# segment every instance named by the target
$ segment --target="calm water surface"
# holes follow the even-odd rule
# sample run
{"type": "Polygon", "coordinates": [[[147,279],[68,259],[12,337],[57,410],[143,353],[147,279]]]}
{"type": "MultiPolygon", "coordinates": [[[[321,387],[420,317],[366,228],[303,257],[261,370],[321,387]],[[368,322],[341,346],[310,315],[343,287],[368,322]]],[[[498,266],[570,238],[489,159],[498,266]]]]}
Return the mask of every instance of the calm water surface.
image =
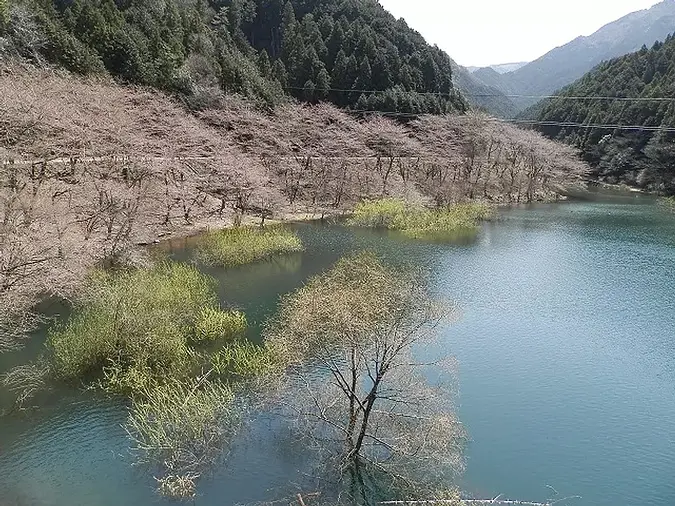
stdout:
{"type": "MultiPolygon", "coordinates": [[[[366,231],[306,224],[297,227],[308,249],[304,254],[230,271],[209,271],[220,280],[222,301],[243,308],[259,324],[273,311],[279,296],[296,288],[308,277],[325,269],[345,253],[366,249],[375,250],[393,263],[414,263],[429,268],[435,292],[460,304],[461,320],[442,329],[442,347],[456,356],[459,363],[459,413],[472,438],[467,451],[467,470],[462,486],[468,495],[542,501],[555,496],[582,496],[566,503],[582,506],[663,506],[675,503],[675,217],[642,198],[625,201],[544,205],[504,212],[502,220],[486,225],[473,243],[456,245],[427,244],[366,231]]],[[[163,504],[153,492],[152,470],[133,466],[123,428],[125,406],[93,395],[57,390],[37,400],[42,409],[0,418],[0,505],[106,506],[163,504]]],[[[202,481],[197,505],[225,505],[287,497],[302,482],[307,463],[274,416],[256,414],[216,471],[202,481]]],[[[37,353],[39,342],[24,352],[0,356],[0,371],[37,353]]],[[[8,395],[0,391],[0,408],[8,395]]]]}

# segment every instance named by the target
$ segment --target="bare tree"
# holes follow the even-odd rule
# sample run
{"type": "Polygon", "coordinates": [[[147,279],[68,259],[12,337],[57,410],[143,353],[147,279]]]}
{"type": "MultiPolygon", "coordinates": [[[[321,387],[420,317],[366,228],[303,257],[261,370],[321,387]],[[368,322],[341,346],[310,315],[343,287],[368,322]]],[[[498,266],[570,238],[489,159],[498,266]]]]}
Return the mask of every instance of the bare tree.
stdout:
{"type": "MultiPolygon", "coordinates": [[[[454,415],[449,391],[441,386],[428,384],[424,374],[425,365],[414,357],[413,348],[429,342],[444,314],[443,308],[429,297],[424,288],[422,276],[396,272],[385,267],[372,255],[363,254],[342,260],[329,272],[316,278],[282,302],[280,314],[269,330],[269,346],[278,353],[286,355],[290,361],[308,360],[314,367],[311,373],[299,366],[289,404],[297,427],[310,446],[320,453],[320,460],[336,466],[338,477],[345,486],[342,491],[357,503],[368,502],[372,489],[381,486],[393,487],[408,495],[439,485],[451,486],[453,477],[462,469],[463,428],[454,415]]],[[[439,360],[433,364],[436,371],[448,372],[439,360]]]]}

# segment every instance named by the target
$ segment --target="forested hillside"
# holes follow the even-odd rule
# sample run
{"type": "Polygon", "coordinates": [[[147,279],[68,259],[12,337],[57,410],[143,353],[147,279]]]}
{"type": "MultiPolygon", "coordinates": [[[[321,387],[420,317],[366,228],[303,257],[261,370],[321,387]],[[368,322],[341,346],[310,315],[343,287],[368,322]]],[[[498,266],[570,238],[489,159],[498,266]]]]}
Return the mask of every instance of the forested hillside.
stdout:
{"type": "Polygon", "coordinates": [[[552,126],[541,127],[545,135],[572,143],[581,148],[586,159],[591,163],[600,179],[610,182],[624,182],[653,190],[675,193],[675,37],[671,36],[662,43],[602,64],[578,81],[563,90],[559,98],[542,102],[536,109],[538,119],[545,121],[608,125],[627,125],[639,127],[631,130],[606,128],[587,128],[552,126]],[[580,100],[563,98],[563,97],[617,97],[606,99],[580,100]],[[637,100],[621,100],[621,97],[637,98],[637,100]]]}
{"type": "Polygon", "coordinates": [[[328,100],[340,106],[364,110],[441,113],[465,108],[464,102],[453,87],[451,61],[447,54],[427,44],[422,36],[384,10],[376,0],[0,0],[0,51],[36,60],[46,60],[83,74],[108,72],[119,79],[181,93],[193,108],[207,107],[219,91],[238,93],[271,105],[279,103],[288,95],[310,102],[328,100]]]}

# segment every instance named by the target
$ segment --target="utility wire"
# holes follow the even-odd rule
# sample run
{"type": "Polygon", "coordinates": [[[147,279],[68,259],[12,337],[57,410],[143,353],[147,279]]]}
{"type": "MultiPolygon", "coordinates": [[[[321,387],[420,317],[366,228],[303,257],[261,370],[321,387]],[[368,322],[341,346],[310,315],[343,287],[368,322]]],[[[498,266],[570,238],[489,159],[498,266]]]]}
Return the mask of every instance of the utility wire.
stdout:
{"type": "Polygon", "coordinates": [[[675,132],[675,127],[648,126],[642,125],[601,124],[592,124],[569,122],[547,121],[504,119],[494,118],[494,120],[516,124],[524,124],[542,126],[549,126],[577,128],[596,129],[619,130],[643,131],[662,132],[675,132]]]}
{"type": "MultiPolygon", "coordinates": [[[[669,127],[637,125],[607,124],[585,123],[554,121],[529,120],[525,119],[507,119],[492,117],[486,117],[490,121],[504,123],[543,126],[554,126],[564,128],[574,128],[597,129],[634,131],[669,132],[675,132],[675,127],[669,127]]],[[[416,118],[424,114],[419,113],[410,113],[391,111],[384,111],[353,109],[346,109],[347,112],[378,115],[390,117],[416,118]]]]}
{"type": "MultiPolygon", "coordinates": [[[[457,98],[461,96],[481,98],[497,98],[501,97],[545,100],[543,99],[590,101],[596,100],[601,101],[636,102],[675,102],[675,97],[627,97],[605,96],[576,96],[554,95],[535,95],[513,94],[473,94],[462,92],[455,94],[435,92],[427,92],[409,91],[417,95],[451,98],[457,98]]],[[[283,87],[285,90],[302,91],[321,91],[368,94],[379,94],[387,92],[383,90],[348,89],[332,88],[283,87]]]]}

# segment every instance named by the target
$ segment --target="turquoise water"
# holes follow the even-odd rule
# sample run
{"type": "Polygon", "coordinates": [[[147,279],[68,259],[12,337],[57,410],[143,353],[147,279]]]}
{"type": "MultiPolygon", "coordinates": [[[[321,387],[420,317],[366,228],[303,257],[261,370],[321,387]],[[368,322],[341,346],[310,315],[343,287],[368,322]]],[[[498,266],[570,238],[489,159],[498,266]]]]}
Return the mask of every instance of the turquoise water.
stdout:
{"type": "MultiPolygon", "coordinates": [[[[442,329],[442,353],[449,351],[458,358],[459,413],[472,439],[467,449],[467,471],[461,486],[467,495],[539,501],[577,495],[565,504],[585,506],[659,506],[675,504],[675,217],[646,199],[638,198],[621,201],[541,205],[504,212],[500,220],[485,226],[473,243],[453,245],[428,244],[367,231],[308,224],[296,226],[307,247],[306,253],[232,271],[211,271],[221,282],[222,301],[241,307],[259,324],[273,311],[279,296],[299,286],[307,277],[328,267],[344,253],[365,249],[375,250],[393,263],[415,263],[431,270],[432,291],[459,304],[461,319],[442,329]]],[[[56,390],[36,400],[41,409],[0,417],[0,505],[144,505],[164,503],[153,492],[152,469],[133,466],[123,428],[125,409],[119,402],[74,391],[56,390]]],[[[312,491],[304,476],[310,464],[273,414],[251,414],[247,426],[213,474],[203,478],[196,504],[211,506],[280,499],[299,491],[312,491]]],[[[23,353],[0,356],[0,368],[20,362],[40,348],[35,345],[23,353]]]]}

